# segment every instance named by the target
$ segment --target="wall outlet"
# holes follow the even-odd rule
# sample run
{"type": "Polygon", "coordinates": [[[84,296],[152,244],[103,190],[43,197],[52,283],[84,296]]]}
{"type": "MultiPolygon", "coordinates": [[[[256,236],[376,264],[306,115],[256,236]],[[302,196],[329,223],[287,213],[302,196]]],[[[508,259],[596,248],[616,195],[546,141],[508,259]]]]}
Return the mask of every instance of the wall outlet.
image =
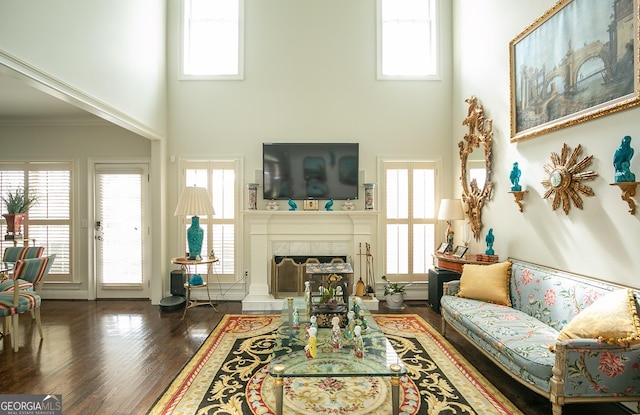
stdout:
{"type": "Polygon", "coordinates": [[[244,271],[244,278],[248,278],[249,272],[246,268],[244,271]]]}

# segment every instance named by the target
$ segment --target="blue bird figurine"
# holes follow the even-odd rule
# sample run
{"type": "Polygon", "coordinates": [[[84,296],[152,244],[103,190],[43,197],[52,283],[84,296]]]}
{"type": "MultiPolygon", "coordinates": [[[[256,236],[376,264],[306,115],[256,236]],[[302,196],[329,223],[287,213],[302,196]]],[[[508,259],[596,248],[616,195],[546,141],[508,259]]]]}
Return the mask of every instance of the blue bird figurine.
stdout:
{"type": "Polygon", "coordinates": [[[290,207],[289,210],[291,211],[295,211],[297,209],[297,205],[291,198],[290,200],[289,198],[288,203],[290,207]]]}
{"type": "Polygon", "coordinates": [[[334,203],[333,199],[330,199],[324,206],[326,211],[332,211],[333,209],[332,207],[334,203]]]}

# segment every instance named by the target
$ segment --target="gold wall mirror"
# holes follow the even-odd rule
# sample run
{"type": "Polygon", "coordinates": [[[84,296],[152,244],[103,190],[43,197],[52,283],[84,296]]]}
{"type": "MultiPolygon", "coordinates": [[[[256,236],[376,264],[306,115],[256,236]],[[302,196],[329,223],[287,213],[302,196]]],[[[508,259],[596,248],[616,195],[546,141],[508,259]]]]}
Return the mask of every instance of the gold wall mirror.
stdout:
{"type": "Polygon", "coordinates": [[[493,185],[491,181],[492,163],[492,120],[485,117],[484,110],[476,96],[472,96],[464,101],[469,104],[468,114],[461,124],[468,126],[468,131],[465,135],[463,140],[458,143],[461,165],[461,171],[462,199],[467,217],[475,240],[479,240],[482,227],[482,209],[487,200],[492,196],[493,185]]]}

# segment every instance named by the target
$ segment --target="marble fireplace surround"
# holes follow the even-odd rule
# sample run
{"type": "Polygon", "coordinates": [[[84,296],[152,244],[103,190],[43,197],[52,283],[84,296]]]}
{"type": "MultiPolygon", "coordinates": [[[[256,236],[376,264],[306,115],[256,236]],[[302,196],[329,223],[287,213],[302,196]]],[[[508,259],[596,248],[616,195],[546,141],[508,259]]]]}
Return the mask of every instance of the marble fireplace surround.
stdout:
{"type": "Polygon", "coordinates": [[[243,211],[245,231],[249,238],[249,251],[247,256],[249,265],[249,293],[242,302],[242,311],[281,311],[282,300],[274,298],[270,291],[271,269],[273,255],[302,255],[306,256],[325,255],[346,256],[354,268],[354,279],[357,280],[361,274],[359,267],[359,245],[364,253],[366,243],[373,244],[377,239],[378,213],[374,211],[243,211]]]}

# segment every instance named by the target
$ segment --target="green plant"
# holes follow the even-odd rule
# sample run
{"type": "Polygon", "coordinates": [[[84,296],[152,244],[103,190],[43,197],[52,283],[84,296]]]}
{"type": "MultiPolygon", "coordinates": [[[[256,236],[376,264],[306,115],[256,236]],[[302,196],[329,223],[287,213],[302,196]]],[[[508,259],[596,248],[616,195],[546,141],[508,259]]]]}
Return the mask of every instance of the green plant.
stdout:
{"type": "Polygon", "coordinates": [[[411,283],[403,284],[396,282],[390,282],[384,274],[381,278],[386,282],[386,284],[384,288],[384,296],[387,296],[389,294],[399,293],[403,293],[405,292],[405,288],[411,285],[411,283]]]}
{"type": "Polygon", "coordinates": [[[21,189],[16,189],[15,194],[9,191],[6,197],[2,197],[2,199],[5,204],[8,214],[17,214],[26,213],[29,209],[37,200],[37,196],[29,196],[28,192],[26,192],[21,189]]]}

